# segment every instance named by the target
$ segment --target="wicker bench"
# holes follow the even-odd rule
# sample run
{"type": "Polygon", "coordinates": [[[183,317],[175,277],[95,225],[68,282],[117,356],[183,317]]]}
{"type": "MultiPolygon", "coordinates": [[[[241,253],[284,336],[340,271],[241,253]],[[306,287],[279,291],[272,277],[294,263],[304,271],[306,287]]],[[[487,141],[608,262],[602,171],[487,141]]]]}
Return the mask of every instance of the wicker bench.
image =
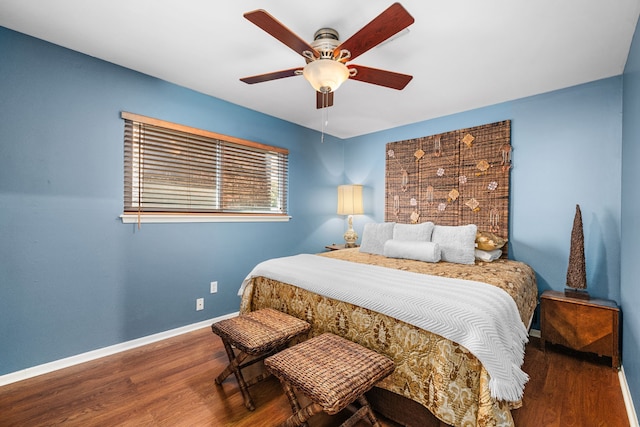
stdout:
{"type": "Polygon", "coordinates": [[[219,385],[231,374],[235,374],[245,405],[251,412],[256,408],[247,388],[266,378],[269,374],[261,374],[246,382],[242,373],[243,368],[258,362],[284,348],[295,337],[310,330],[310,326],[307,322],[281,312],[271,309],[263,309],[217,322],[211,325],[212,331],[222,339],[230,363],[225,369],[214,381],[219,385]],[[251,355],[253,357],[246,361],[251,355]]]}
{"type": "Polygon", "coordinates": [[[329,333],[325,333],[282,351],[264,360],[265,366],[280,380],[294,412],[281,426],[291,427],[305,425],[307,420],[317,413],[323,411],[331,415],[336,414],[357,400],[360,406],[349,419],[341,425],[352,426],[358,421],[367,417],[373,426],[380,426],[364,395],[373,385],[393,372],[394,364],[392,360],[384,356],[350,341],[329,333]],[[302,409],[293,390],[294,389],[305,395],[311,402],[302,409]]]}

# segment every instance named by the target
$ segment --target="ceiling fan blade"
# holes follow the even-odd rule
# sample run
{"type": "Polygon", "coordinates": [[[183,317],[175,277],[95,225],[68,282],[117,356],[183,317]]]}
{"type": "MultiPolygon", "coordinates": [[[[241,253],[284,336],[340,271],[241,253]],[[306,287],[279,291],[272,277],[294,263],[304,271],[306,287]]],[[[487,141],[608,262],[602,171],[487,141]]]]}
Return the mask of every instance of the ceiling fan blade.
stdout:
{"type": "Polygon", "coordinates": [[[304,51],[311,51],[315,57],[320,57],[319,53],[310,45],[305,41],[299,37],[288,28],[267,12],[261,9],[259,9],[254,11],[248,12],[242,15],[247,19],[299,54],[302,55],[304,51]]]}
{"type": "Polygon", "coordinates": [[[284,70],[263,74],[241,78],[240,80],[246,83],[251,84],[259,83],[298,75],[295,71],[300,71],[304,68],[300,67],[284,70]]]}
{"type": "Polygon", "coordinates": [[[348,50],[352,55],[346,60],[352,60],[401,31],[413,23],[414,19],[400,3],[394,3],[388,8],[334,50],[334,57],[338,57],[341,50],[348,50]]]}
{"type": "Polygon", "coordinates": [[[349,79],[351,79],[373,84],[382,86],[394,89],[401,90],[412,80],[412,76],[404,74],[383,70],[373,68],[349,64],[350,69],[356,68],[357,72],[354,76],[350,76],[349,79]]]}
{"type": "Polygon", "coordinates": [[[318,91],[317,93],[316,91],[316,105],[317,109],[320,109],[329,107],[333,106],[334,98],[334,92],[323,93],[318,91]]]}

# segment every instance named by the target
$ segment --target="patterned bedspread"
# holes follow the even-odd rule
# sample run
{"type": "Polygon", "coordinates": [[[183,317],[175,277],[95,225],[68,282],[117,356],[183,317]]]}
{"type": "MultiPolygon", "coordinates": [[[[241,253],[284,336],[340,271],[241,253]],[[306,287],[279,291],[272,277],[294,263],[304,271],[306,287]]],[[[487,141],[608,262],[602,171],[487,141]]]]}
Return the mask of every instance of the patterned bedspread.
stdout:
{"type": "MultiPolygon", "coordinates": [[[[463,347],[437,335],[384,315],[340,301],[329,299],[288,284],[260,277],[252,280],[242,296],[241,313],[271,307],[309,321],[312,326],[312,335],[331,332],[387,355],[395,361],[396,368],[393,374],[380,382],[378,386],[411,399],[423,405],[442,421],[455,426],[514,426],[510,410],[520,406],[520,402],[505,402],[492,399],[489,389],[489,375],[475,356],[463,347]]],[[[322,256],[422,273],[485,282],[502,288],[514,298],[524,324],[528,325],[537,303],[537,290],[534,271],[524,263],[502,259],[489,263],[478,262],[474,265],[443,263],[434,264],[408,260],[386,258],[382,256],[362,253],[355,249],[318,254],[322,256]]]]}

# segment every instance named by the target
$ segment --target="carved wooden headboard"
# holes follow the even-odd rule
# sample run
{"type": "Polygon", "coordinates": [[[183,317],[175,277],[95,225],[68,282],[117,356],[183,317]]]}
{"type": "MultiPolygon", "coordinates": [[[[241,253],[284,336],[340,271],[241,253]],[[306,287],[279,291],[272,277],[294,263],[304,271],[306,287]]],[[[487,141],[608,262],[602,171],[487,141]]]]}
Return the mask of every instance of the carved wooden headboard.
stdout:
{"type": "Polygon", "coordinates": [[[511,164],[510,120],[495,123],[413,139],[388,143],[386,147],[386,175],[385,220],[403,223],[419,223],[429,221],[442,225],[457,225],[476,224],[479,231],[489,231],[508,240],[509,200],[509,185],[511,164]]]}

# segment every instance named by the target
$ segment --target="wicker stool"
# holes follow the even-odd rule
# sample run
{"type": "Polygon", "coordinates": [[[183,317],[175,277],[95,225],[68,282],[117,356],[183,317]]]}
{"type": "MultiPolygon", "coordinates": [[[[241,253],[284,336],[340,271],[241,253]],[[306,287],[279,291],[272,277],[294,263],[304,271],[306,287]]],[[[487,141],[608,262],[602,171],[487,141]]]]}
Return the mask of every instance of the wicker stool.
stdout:
{"type": "Polygon", "coordinates": [[[271,309],[262,309],[253,312],[217,322],[211,325],[212,331],[222,339],[226,351],[230,362],[223,372],[214,381],[219,385],[232,373],[236,376],[246,408],[253,411],[255,406],[247,388],[268,377],[268,374],[261,374],[249,381],[245,381],[241,369],[260,361],[282,349],[295,337],[309,330],[310,326],[307,322],[281,312],[271,309]],[[250,356],[254,356],[250,361],[244,362],[250,356]],[[235,354],[233,347],[239,351],[235,354]]]}
{"type": "Polygon", "coordinates": [[[337,413],[356,400],[360,403],[360,408],[341,426],[351,426],[361,419],[367,417],[373,426],[380,426],[364,395],[375,383],[392,373],[394,369],[394,362],[386,357],[350,341],[329,333],[325,333],[282,351],[264,360],[265,366],[280,380],[294,412],[281,426],[291,427],[305,425],[309,418],[322,411],[332,415],[337,413]],[[305,408],[301,408],[294,393],[293,387],[312,401],[305,408]]]}

